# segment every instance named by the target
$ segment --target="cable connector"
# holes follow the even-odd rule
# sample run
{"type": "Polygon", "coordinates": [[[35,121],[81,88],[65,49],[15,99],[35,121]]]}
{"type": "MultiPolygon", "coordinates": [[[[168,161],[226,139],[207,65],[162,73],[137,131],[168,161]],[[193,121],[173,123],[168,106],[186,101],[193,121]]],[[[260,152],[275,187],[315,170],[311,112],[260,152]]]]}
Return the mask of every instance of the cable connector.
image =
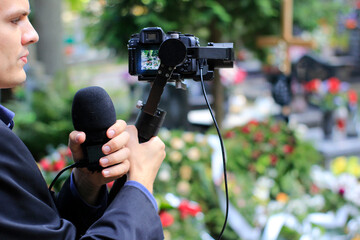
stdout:
{"type": "Polygon", "coordinates": [[[205,59],[198,59],[199,67],[201,69],[203,69],[204,65],[205,65],[206,61],[205,59]]]}

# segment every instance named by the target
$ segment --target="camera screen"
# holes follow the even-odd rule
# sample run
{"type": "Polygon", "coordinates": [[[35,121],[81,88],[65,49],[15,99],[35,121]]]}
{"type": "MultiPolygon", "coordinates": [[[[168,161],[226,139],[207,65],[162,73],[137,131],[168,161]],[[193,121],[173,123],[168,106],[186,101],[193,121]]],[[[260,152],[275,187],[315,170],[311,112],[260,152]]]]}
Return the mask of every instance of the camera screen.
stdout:
{"type": "Polygon", "coordinates": [[[156,70],[159,68],[160,64],[160,60],[158,56],[158,50],[155,50],[152,49],[148,50],[141,50],[141,69],[142,71],[147,70],[156,70]]]}

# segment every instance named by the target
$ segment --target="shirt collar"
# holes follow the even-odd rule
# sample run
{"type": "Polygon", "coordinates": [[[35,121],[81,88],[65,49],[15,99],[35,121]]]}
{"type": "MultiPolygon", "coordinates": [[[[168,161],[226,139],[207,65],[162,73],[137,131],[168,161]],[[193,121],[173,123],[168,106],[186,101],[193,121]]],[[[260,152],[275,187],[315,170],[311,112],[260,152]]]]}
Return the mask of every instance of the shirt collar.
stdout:
{"type": "Polygon", "coordinates": [[[11,129],[13,128],[14,124],[13,117],[14,119],[15,113],[6,108],[0,104],[0,120],[1,120],[11,129]]]}

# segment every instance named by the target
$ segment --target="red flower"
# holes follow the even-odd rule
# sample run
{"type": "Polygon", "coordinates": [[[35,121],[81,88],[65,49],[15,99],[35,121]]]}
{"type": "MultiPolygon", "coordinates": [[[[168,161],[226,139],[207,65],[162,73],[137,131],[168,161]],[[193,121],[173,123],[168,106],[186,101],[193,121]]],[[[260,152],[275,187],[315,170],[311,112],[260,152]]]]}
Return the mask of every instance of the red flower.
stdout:
{"type": "Polygon", "coordinates": [[[270,155],[270,162],[272,166],[275,166],[278,160],[278,157],[275,155],[270,155]]]}
{"type": "Polygon", "coordinates": [[[317,78],[316,78],[304,84],[304,87],[305,91],[310,92],[317,92],[319,89],[321,85],[321,80],[317,78]]]}
{"type": "Polygon", "coordinates": [[[329,92],[333,94],[337,94],[340,90],[341,81],[337,78],[336,77],[332,77],[330,78],[329,78],[327,83],[328,83],[329,92]]]}
{"type": "Polygon", "coordinates": [[[48,158],[44,158],[40,160],[39,163],[39,164],[44,171],[52,171],[52,166],[51,162],[48,158]]]}
{"type": "Polygon", "coordinates": [[[338,192],[341,196],[344,196],[345,192],[345,189],[344,188],[340,188],[338,192]]]}
{"type": "Polygon", "coordinates": [[[259,124],[260,123],[256,120],[251,120],[248,124],[248,125],[253,126],[258,126],[259,124]]]}
{"type": "Polygon", "coordinates": [[[320,190],[315,184],[312,184],[310,188],[310,192],[313,194],[317,194],[321,191],[320,190]]]}
{"type": "Polygon", "coordinates": [[[294,148],[293,146],[287,144],[283,146],[283,152],[286,154],[291,154],[293,152],[294,148]]]}
{"type": "Polygon", "coordinates": [[[165,211],[160,211],[159,215],[162,225],[164,228],[167,227],[171,226],[174,222],[174,217],[169,213],[165,211]]]}
{"type": "Polygon", "coordinates": [[[260,157],[261,153],[261,151],[257,150],[256,150],[252,152],[251,157],[254,159],[256,159],[260,157]]]}
{"type": "Polygon", "coordinates": [[[59,171],[63,169],[66,165],[66,161],[65,158],[61,157],[63,158],[61,158],[53,164],[53,170],[55,171],[59,171]]]}
{"type": "Polygon", "coordinates": [[[72,153],[69,147],[67,147],[66,156],[70,158],[72,157],[72,153]]]}
{"type": "Polygon", "coordinates": [[[357,23],[356,19],[347,19],[345,23],[346,28],[349,29],[355,29],[357,27],[357,23]]]}
{"type": "Polygon", "coordinates": [[[264,138],[264,137],[263,133],[262,133],[258,131],[258,133],[257,131],[254,135],[254,141],[257,142],[262,142],[264,138]]]}
{"type": "Polygon", "coordinates": [[[191,202],[187,200],[183,200],[180,204],[178,208],[179,209],[181,218],[184,219],[189,216],[189,215],[194,217],[199,213],[201,212],[201,208],[200,205],[194,202],[191,202]]]}
{"type": "Polygon", "coordinates": [[[348,92],[348,96],[349,104],[353,105],[357,104],[358,99],[357,92],[355,90],[351,89],[348,92]]]}
{"type": "Polygon", "coordinates": [[[273,133],[276,133],[280,131],[280,126],[277,124],[275,124],[270,127],[270,131],[273,133]]]}
{"type": "Polygon", "coordinates": [[[275,139],[270,139],[269,142],[270,145],[275,147],[277,144],[277,140],[275,139]]]}
{"type": "Polygon", "coordinates": [[[112,181],[108,183],[107,184],[108,189],[111,189],[114,183],[114,181],[112,181]]]}
{"type": "Polygon", "coordinates": [[[241,128],[241,132],[246,134],[250,133],[250,129],[248,125],[245,126],[241,128]]]}
{"type": "Polygon", "coordinates": [[[225,133],[225,138],[228,139],[234,138],[236,135],[234,131],[229,131],[225,133]]]}
{"type": "Polygon", "coordinates": [[[346,126],[346,120],[342,118],[338,118],[337,120],[336,118],[336,125],[337,127],[340,131],[344,131],[346,126]]]}

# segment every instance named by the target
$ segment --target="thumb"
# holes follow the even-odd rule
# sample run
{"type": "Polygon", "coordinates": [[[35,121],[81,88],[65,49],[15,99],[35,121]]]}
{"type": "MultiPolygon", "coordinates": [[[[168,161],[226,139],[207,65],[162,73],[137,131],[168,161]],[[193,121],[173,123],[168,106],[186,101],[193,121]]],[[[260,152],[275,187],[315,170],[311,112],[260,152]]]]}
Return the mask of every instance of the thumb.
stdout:
{"type": "Polygon", "coordinates": [[[76,162],[83,158],[84,156],[81,146],[82,143],[84,143],[86,137],[84,132],[74,131],[72,131],[69,136],[69,141],[68,145],[72,153],[74,161],[76,162]]]}

